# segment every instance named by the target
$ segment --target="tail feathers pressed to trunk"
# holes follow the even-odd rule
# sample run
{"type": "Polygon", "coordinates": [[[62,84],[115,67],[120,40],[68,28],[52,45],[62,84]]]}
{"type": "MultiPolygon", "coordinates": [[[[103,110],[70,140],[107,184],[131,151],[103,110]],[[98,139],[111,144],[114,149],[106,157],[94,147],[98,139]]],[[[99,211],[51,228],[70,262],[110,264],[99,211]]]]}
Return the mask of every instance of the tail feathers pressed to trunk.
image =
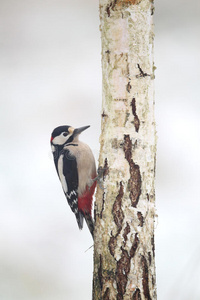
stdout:
{"type": "Polygon", "coordinates": [[[84,212],[84,217],[88,227],[93,238],[94,228],[94,223],[92,218],[89,212],[84,212]]]}
{"type": "Polygon", "coordinates": [[[89,212],[84,212],[80,211],[76,214],[75,214],[79,229],[82,229],[83,228],[83,224],[84,220],[84,218],[86,222],[90,232],[93,238],[94,227],[94,223],[92,218],[89,212]]]}
{"type": "Polygon", "coordinates": [[[76,215],[75,213],[76,217],[76,218],[78,225],[79,229],[82,229],[83,228],[83,224],[84,218],[82,217],[84,217],[82,213],[82,212],[79,211],[76,215]]]}

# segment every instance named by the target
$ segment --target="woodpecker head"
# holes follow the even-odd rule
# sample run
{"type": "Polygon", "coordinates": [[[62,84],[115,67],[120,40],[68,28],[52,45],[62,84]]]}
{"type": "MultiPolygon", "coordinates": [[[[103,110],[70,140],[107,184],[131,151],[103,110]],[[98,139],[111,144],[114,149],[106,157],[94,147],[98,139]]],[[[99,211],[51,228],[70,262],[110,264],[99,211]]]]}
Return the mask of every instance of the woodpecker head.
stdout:
{"type": "Polygon", "coordinates": [[[91,126],[83,126],[85,127],[76,128],[76,129],[70,126],[64,125],[65,126],[60,126],[54,129],[52,133],[50,141],[52,145],[59,145],[61,146],[78,140],[78,138],[79,134],[91,126]]]}

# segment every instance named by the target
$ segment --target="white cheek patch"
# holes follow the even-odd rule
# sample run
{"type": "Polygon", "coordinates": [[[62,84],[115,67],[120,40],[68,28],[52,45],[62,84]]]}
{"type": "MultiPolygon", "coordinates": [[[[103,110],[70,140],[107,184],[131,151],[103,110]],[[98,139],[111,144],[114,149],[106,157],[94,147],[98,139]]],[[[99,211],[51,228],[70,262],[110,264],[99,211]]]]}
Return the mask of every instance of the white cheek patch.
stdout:
{"type": "Polygon", "coordinates": [[[66,143],[66,142],[72,134],[68,134],[67,136],[63,136],[62,132],[60,135],[55,137],[52,142],[54,145],[62,145],[66,143]]]}
{"type": "Polygon", "coordinates": [[[65,143],[67,139],[67,137],[65,137],[61,134],[62,135],[56,136],[53,140],[53,144],[56,145],[61,145],[65,143]]]}
{"type": "Polygon", "coordinates": [[[55,146],[53,145],[51,145],[52,152],[55,152],[56,150],[55,146]]]}
{"type": "Polygon", "coordinates": [[[58,172],[59,176],[64,192],[67,193],[68,189],[66,179],[65,181],[65,177],[63,173],[63,154],[61,155],[60,156],[58,160],[58,172]]]}

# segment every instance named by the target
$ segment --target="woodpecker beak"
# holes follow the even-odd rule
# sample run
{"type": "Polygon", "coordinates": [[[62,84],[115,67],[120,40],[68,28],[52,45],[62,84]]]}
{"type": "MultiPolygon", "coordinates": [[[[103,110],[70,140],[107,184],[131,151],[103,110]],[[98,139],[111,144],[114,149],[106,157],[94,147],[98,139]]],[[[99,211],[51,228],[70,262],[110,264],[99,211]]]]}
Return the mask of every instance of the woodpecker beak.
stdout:
{"type": "Polygon", "coordinates": [[[90,126],[86,126],[78,128],[75,129],[73,135],[74,137],[78,135],[85,130],[91,126],[89,125],[90,126]]]}

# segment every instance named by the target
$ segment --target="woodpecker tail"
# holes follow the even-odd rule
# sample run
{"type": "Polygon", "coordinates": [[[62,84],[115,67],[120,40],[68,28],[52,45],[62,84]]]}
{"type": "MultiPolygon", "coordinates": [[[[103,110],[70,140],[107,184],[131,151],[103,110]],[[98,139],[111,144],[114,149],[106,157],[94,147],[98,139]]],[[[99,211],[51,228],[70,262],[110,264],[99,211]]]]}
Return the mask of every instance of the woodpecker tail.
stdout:
{"type": "Polygon", "coordinates": [[[84,217],[88,227],[93,238],[95,237],[93,237],[94,229],[94,223],[92,218],[89,212],[84,212],[84,217]]]}
{"type": "Polygon", "coordinates": [[[83,228],[83,216],[82,212],[78,211],[79,212],[75,213],[76,219],[80,230],[81,229],[83,228]]]}

